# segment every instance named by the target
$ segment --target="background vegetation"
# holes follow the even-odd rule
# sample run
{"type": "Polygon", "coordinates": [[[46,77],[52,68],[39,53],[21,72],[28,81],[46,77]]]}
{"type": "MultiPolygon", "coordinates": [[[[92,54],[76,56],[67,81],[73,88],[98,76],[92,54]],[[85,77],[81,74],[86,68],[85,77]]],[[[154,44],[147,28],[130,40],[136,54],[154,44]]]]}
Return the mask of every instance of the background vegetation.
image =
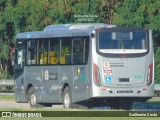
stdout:
{"type": "Polygon", "coordinates": [[[11,78],[13,74],[13,70],[11,65],[10,56],[11,48],[13,48],[15,43],[16,34],[20,32],[29,31],[38,31],[43,30],[44,27],[51,24],[75,23],[86,22],[94,23],[98,22],[111,24],[115,24],[119,26],[140,27],[149,28],[153,30],[154,49],[155,55],[155,79],[157,83],[160,82],[160,0],[0,0],[0,79],[7,79],[11,78]]]}

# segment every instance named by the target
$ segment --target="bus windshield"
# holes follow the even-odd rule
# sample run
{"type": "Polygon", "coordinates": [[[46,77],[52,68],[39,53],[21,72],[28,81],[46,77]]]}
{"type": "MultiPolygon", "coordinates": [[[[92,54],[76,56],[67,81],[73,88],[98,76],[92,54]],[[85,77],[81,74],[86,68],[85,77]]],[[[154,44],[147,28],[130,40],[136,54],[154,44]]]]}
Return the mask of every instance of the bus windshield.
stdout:
{"type": "Polygon", "coordinates": [[[146,52],[148,48],[147,45],[147,33],[144,31],[103,31],[99,32],[99,51],[103,53],[142,53],[146,52]]]}

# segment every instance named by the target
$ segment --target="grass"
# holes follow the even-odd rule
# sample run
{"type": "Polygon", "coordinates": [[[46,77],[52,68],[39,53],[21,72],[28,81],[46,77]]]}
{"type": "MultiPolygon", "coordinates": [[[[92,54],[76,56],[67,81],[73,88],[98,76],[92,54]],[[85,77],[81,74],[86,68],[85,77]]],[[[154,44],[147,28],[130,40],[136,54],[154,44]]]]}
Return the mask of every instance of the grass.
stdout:
{"type": "Polygon", "coordinates": [[[151,99],[150,98],[149,102],[160,102],[160,97],[155,97],[151,99]]]}
{"type": "Polygon", "coordinates": [[[0,108],[0,111],[81,111],[79,110],[74,109],[70,109],[56,108],[52,108],[54,109],[50,108],[52,109],[48,108],[50,109],[46,108],[0,108]]]}
{"type": "Polygon", "coordinates": [[[6,101],[10,100],[10,101],[14,100],[14,95],[0,95],[0,101],[3,101],[8,100],[6,101]]]}

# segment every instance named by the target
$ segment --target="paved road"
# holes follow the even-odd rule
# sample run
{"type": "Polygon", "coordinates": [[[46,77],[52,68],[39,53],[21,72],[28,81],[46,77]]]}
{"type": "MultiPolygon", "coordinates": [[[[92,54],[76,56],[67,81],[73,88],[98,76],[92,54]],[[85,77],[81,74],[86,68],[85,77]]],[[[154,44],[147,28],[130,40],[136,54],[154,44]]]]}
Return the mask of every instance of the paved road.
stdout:
{"type": "Polygon", "coordinates": [[[21,104],[23,103],[17,103],[14,101],[0,101],[0,108],[30,108],[29,104],[25,103],[21,104]]]}
{"type": "MultiPolygon", "coordinates": [[[[136,110],[151,111],[160,111],[160,102],[153,102],[149,101],[145,103],[138,102],[140,103],[134,103],[132,110],[136,110]]],[[[0,109],[16,108],[20,108],[31,109],[29,104],[27,103],[16,103],[15,101],[11,100],[7,101],[0,101],[0,109]]],[[[64,107],[61,105],[52,105],[52,107],[45,107],[45,109],[54,109],[52,110],[56,109],[60,109],[64,107]]],[[[94,109],[105,110],[110,110],[110,107],[100,107],[96,108],[92,108],[94,109]]],[[[153,98],[156,99],[160,99],[160,98],[153,98]]]]}
{"type": "MultiPolygon", "coordinates": [[[[14,101],[0,101],[0,109],[5,108],[3,109],[12,108],[20,108],[31,109],[29,103],[17,103],[14,101]]],[[[54,105],[51,107],[45,107],[48,109],[54,109],[57,108],[55,109],[59,108],[63,108],[63,106],[61,105],[54,105]]]]}

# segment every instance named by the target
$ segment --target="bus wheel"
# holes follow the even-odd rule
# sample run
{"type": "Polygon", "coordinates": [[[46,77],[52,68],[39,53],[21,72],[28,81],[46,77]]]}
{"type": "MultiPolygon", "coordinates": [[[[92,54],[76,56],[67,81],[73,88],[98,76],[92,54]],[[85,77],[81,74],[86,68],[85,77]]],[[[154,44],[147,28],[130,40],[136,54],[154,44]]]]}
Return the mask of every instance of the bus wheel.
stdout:
{"type": "Polygon", "coordinates": [[[32,86],[28,91],[29,103],[31,108],[37,108],[38,106],[36,99],[36,94],[35,96],[34,88],[32,86]]]}
{"type": "Polygon", "coordinates": [[[63,96],[63,107],[66,108],[72,108],[72,102],[71,93],[69,87],[67,87],[64,89],[63,96]]]}

